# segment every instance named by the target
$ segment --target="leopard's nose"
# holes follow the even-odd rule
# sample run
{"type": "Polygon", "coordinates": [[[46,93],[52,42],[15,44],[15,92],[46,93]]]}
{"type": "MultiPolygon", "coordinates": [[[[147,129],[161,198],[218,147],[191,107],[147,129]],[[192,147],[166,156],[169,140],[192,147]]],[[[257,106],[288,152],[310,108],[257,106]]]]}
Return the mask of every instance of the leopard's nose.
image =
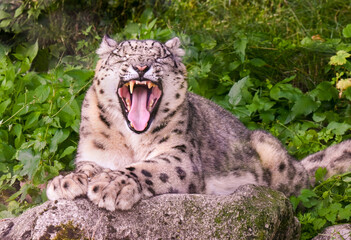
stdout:
{"type": "Polygon", "coordinates": [[[143,71],[149,66],[145,65],[143,66],[137,65],[136,65],[136,67],[139,71],[143,71]]]}
{"type": "Polygon", "coordinates": [[[144,76],[144,74],[151,68],[147,65],[136,65],[132,67],[134,68],[134,70],[138,73],[140,78],[144,76]]]}

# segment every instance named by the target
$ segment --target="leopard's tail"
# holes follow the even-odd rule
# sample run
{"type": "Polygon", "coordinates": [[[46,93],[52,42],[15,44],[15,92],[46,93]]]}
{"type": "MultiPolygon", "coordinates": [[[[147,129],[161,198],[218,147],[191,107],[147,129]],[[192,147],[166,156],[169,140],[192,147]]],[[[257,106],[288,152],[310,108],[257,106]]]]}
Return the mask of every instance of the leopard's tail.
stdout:
{"type": "Polygon", "coordinates": [[[315,172],[319,167],[326,168],[328,172],[327,173],[326,178],[336,174],[339,174],[351,171],[351,140],[347,140],[336,145],[329,147],[324,150],[308,156],[301,161],[301,163],[305,168],[309,175],[311,180],[311,184],[314,185],[315,180],[314,178],[315,172]]]}

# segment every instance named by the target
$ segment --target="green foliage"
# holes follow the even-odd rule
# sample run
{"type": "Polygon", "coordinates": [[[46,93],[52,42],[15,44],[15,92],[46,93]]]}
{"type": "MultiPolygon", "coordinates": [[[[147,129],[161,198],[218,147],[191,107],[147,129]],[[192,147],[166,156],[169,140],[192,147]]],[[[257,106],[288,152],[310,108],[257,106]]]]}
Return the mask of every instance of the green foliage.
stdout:
{"type": "Polygon", "coordinates": [[[61,60],[65,55],[76,55],[74,58],[68,57],[63,61],[72,64],[79,62],[91,68],[94,62],[93,60],[94,50],[97,48],[102,36],[107,33],[111,34],[121,30],[130,19],[139,19],[144,10],[148,5],[152,6],[153,1],[130,0],[115,0],[111,1],[105,0],[66,1],[56,0],[26,0],[22,1],[2,0],[0,3],[0,42],[16,46],[24,42],[31,42],[38,41],[40,47],[36,61],[32,63],[32,67],[38,71],[47,71],[55,67],[56,63],[61,60]]]}
{"type": "Polygon", "coordinates": [[[165,22],[174,21],[173,28],[176,32],[186,33],[190,40],[183,41],[187,47],[191,44],[191,50],[196,53],[194,60],[200,59],[206,62],[198,62],[202,65],[194,70],[200,69],[205,75],[197,74],[208,79],[209,85],[213,86],[215,82],[226,80],[230,77],[233,81],[238,81],[248,73],[253,77],[264,82],[268,79],[274,83],[291,76],[297,75],[292,84],[305,91],[314,87],[321,81],[330,77],[331,73],[323,69],[328,62],[330,56],[334,54],[337,42],[343,37],[342,28],[351,22],[351,15],[347,13],[351,10],[351,5],[342,0],[330,1],[307,1],[302,0],[292,1],[275,0],[271,1],[262,1],[256,0],[243,3],[238,0],[226,2],[215,0],[213,1],[176,1],[167,9],[166,13],[159,13],[158,17],[163,18],[165,22]],[[212,59],[215,63],[214,67],[207,66],[207,59],[212,59]],[[223,75],[228,77],[222,79],[223,75]]]}
{"type": "Polygon", "coordinates": [[[350,116],[349,100],[344,98],[339,100],[337,89],[328,82],[322,82],[314,89],[305,93],[294,87],[289,83],[294,77],[286,79],[274,85],[269,82],[262,84],[247,76],[234,84],[225,99],[225,107],[232,112],[249,127],[254,129],[259,128],[264,128],[271,132],[287,145],[290,153],[298,158],[302,158],[308,154],[321,150],[333,142],[337,142],[350,137],[350,129],[351,125],[350,116]]]}
{"type": "Polygon", "coordinates": [[[0,127],[0,191],[11,190],[15,193],[7,199],[8,211],[2,211],[5,205],[0,205],[0,216],[7,216],[20,213],[28,204],[21,205],[29,193],[32,204],[38,203],[46,199],[41,193],[42,185],[58,174],[60,170],[71,168],[77,143],[80,117],[80,107],[84,93],[93,75],[92,71],[69,67],[58,66],[47,73],[39,74],[29,70],[38,50],[38,42],[31,45],[20,45],[12,52],[4,46],[0,45],[0,127]],[[14,182],[21,182],[21,188],[15,190],[13,186],[14,182]]]}
{"type": "MultiPolygon", "coordinates": [[[[308,211],[299,211],[297,216],[301,223],[302,227],[302,235],[301,239],[310,239],[317,235],[319,231],[328,226],[349,222],[351,217],[351,173],[347,173],[342,175],[334,176],[325,181],[317,181],[320,183],[313,190],[306,189],[302,190],[301,194],[297,197],[291,197],[291,202],[293,203],[295,210],[300,204],[308,211]]],[[[319,168],[316,173],[316,179],[322,180],[326,173],[325,169],[319,168]]]]}
{"type": "MultiPolygon", "coordinates": [[[[62,170],[71,170],[77,143],[81,101],[93,75],[93,66],[96,61],[95,51],[105,32],[119,41],[132,38],[166,40],[174,36],[180,36],[186,55],[183,60],[188,70],[189,90],[211,99],[233,113],[250,129],[265,129],[277,137],[287,146],[289,153],[299,159],[351,137],[351,64],[350,60],[351,44],[351,5],[344,0],[326,1],[282,1],[219,1],[130,1],[122,0],[110,1],[102,0],[76,1],[4,1],[0,2],[0,41],[9,45],[0,44],[0,218],[18,215],[25,209],[46,200],[42,185],[62,170]],[[33,43],[23,45],[23,41],[33,43]]],[[[300,196],[291,199],[294,205],[303,205],[307,211],[299,211],[298,216],[303,226],[303,239],[309,239],[325,226],[349,221],[351,211],[348,186],[351,175],[345,174],[323,182],[324,170],[318,170],[316,174],[319,185],[312,190],[303,190],[300,196]]]]}
{"type": "Polygon", "coordinates": [[[127,22],[124,28],[120,33],[116,34],[115,38],[118,40],[131,39],[154,39],[158,40],[162,42],[169,40],[174,33],[170,29],[166,28],[159,28],[157,22],[157,18],[155,18],[153,13],[151,9],[147,7],[140,17],[140,22],[130,21],[127,22]]]}

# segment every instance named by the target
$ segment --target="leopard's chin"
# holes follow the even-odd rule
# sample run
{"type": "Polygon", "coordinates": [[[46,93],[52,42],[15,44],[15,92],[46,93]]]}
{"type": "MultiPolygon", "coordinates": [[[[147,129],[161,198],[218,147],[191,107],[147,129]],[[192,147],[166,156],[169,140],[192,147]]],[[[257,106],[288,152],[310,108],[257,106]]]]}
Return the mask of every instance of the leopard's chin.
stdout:
{"type": "Polygon", "coordinates": [[[119,99],[123,114],[129,128],[134,132],[139,134],[147,131],[151,124],[157,112],[163,94],[162,89],[162,84],[154,82],[147,79],[140,79],[138,80],[132,80],[121,82],[119,86],[117,91],[117,95],[119,99]]]}

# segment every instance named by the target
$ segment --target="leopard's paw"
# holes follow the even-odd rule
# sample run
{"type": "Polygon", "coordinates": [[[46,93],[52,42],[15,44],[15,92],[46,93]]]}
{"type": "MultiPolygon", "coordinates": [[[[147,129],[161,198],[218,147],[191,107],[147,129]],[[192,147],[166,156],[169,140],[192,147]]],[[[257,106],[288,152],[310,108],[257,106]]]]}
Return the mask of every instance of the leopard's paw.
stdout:
{"type": "Polygon", "coordinates": [[[63,177],[62,175],[56,177],[48,183],[46,193],[49,200],[68,199],[72,200],[76,197],[83,195],[86,195],[88,186],[88,178],[86,174],[82,173],[71,173],[63,177]]]}
{"type": "Polygon", "coordinates": [[[97,175],[89,182],[88,191],[88,197],[93,203],[97,204],[100,208],[104,208],[110,211],[113,211],[117,209],[122,210],[126,210],[130,209],[142,198],[140,186],[134,179],[120,173],[116,172],[103,172],[97,175]]]}
{"type": "Polygon", "coordinates": [[[85,174],[90,178],[99,173],[103,171],[103,168],[96,164],[96,163],[88,161],[81,161],[76,163],[76,167],[75,172],[79,173],[83,173],[85,174]]]}

